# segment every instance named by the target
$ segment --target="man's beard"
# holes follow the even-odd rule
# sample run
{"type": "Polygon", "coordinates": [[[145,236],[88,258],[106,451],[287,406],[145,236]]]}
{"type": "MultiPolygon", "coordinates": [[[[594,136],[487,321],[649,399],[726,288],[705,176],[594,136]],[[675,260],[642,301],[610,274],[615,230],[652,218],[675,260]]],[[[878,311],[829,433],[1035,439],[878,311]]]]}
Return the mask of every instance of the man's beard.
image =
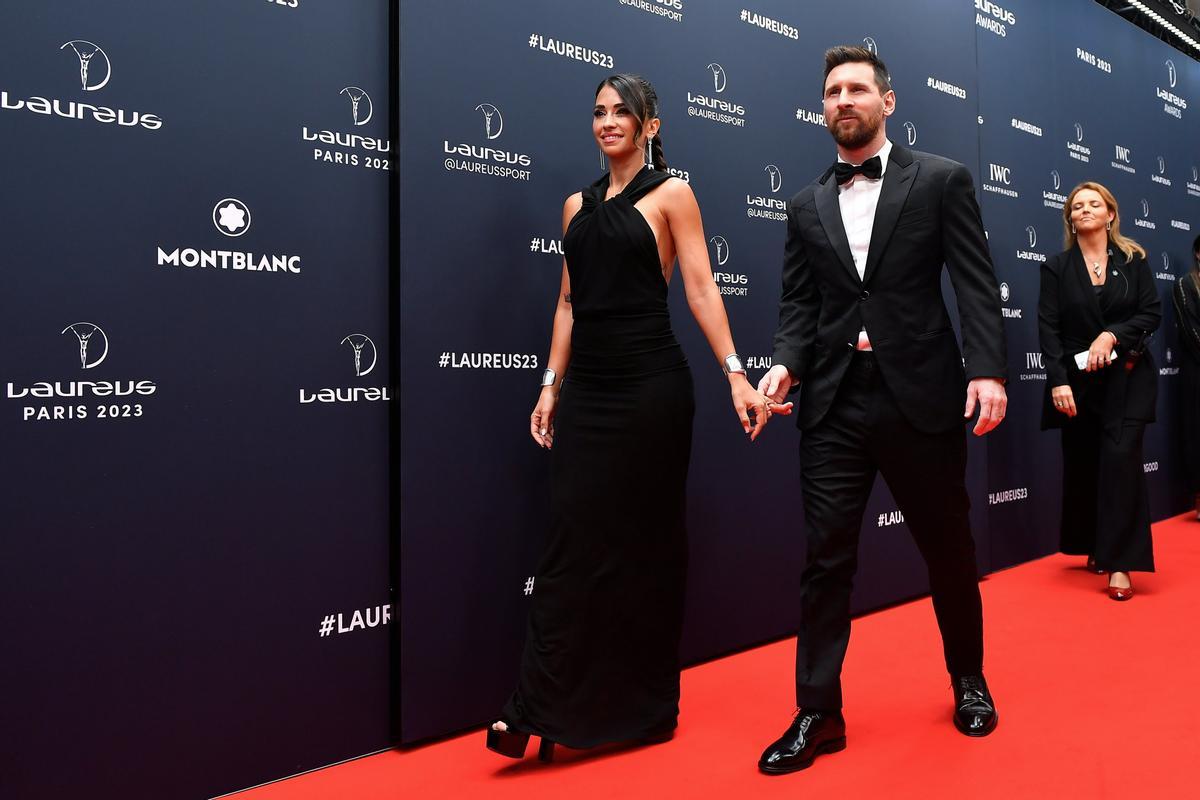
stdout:
{"type": "Polygon", "coordinates": [[[849,150],[854,150],[862,147],[871,142],[879,131],[883,120],[883,116],[881,113],[877,118],[862,120],[856,117],[860,124],[848,130],[843,128],[836,117],[827,127],[838,145],[849,150]]]}

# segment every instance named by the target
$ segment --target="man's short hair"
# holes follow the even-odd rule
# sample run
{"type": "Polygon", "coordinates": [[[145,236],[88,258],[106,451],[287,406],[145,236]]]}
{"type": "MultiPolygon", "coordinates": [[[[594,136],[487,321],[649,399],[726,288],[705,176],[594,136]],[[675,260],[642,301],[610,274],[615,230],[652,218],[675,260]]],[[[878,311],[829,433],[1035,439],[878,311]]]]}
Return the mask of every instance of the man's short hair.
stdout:
{"type": "Polygon", "coordinates": [[[822,90],[824,94],[824,83],[830,73],[834,68],[847,63],[868,63],[873,67],[876,83],[881,95],[891,90],[890,78],[885,64],[875,53],[868,49],[860,46],[841,45],[830,48],[825,52],[825,63],[822,90]]]}

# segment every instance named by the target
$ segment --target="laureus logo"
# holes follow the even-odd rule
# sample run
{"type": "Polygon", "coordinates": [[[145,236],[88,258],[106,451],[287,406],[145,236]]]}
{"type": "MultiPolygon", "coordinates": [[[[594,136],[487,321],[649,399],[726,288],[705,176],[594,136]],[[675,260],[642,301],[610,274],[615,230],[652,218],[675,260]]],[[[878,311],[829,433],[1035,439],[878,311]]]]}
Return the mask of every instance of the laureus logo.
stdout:
{"type": "Polygon", "coordinates": [[[865,48],[870,52],[876,55],[880,54],[879,52],[877,44],[873,37],[867,36],[862,40],[865,48]]]}
{"type": "Polygon", "coordinates": [[[364,334],[355,333],[342,338],[340,344],[348,344],[353,351],[355,373],[356,377],[361,377],[370,373],[375,367],[377,359],[377,350],[372,340],[364,334]],[[369,350],[369,363],[364,368],[364,352],[369,350]]]}
{"type": "Polygon", "coordinates": [[[1200,181],[1200,171],[1194,164],[1191,169],[1192,175],[1192,182],[1200,181]]]}
{"type": "Polygon", "coordinates": [[[720,93],[724,92],[727,84],[727,76],[723,66],[718,63],[714,62],[708,64],[707,68],[712,72],[714,85],[714,93],[720,93]]]}
{"type": "Polygon", "coordinates": [[[727,241],[722,235],[717,235],[710,238],[709,242],[715,246],[715,256],[717,264],[722,266],[727,263],[729,256],[729,246],[727,241]]]}
{"type": "Polygon", "coordinates": [[[219,201],[213,208],[212,217],[215,227],[223,234],[230,237],[239,237],[249,229],[251,222],[251,214],[249,208],[241,201],[235,198],[226,198],[219,201]]]}
{"type": "MultiPolygon", "coordinates": [[[[299,388],[299,401],[301,405],[320,404],[334,404],[385,401],[390,401],[390,386],[355,386],[328,387],[312,389],[299,388]]],[[[375,369],[377,362],[377,348],[372,339],[364,333],[352,333],[340,340],[339,345],[347,345],[352,352],[355,376],[360,378],[369,374],[375,369]]]]}
{"type": "Polygon", "coordinates": [[[1171,259],[1168,252],[1163,251],[1161,255],[1164,269],[1169,273],[1172,269],[1171,259]]]}
{"type": "Polygon", "coordinates": [[[367,124],[373,116],[373,103],[368,93],[360,88],[353,86],[349,86],[342,89],[339,94],[346,94],[350,101],[354,126],[361,126],[367,124]]]}
{"type": "Polygon", "coordinates": [[[780,170],[775,164],[768,164],[764,169],[769,175],[771,192],[776,193],[781,189],[782,181],[782,175],[780,170]]]}
{"type": "Polygon", "coordinates": [[[501,135],[503,128],[503,117],[498,108],[489,103],[481,103],[475,107],[475,111],[481,111],[484,117],[486,139],[493,140],[497,138],[501,135]]]}
{"type": "Polygon", "coordinates": [[[108,353],[108,339],[103,329],[93,323],[85,322],[78,322],[68,326],[61,331],[59,335],[64,335],[69,331],[73,333],[78,342],[80,363],[81,370],[94,368],[104,361],[108,353]]]}
{"type": "Polygon", "coordinates": [[[1076,142],[1081,143],[1083,140],[1084,134],[1082,125],[1079,122],[1074,123],[1075,136],[1076,142]]]}
{"type": "Polygon", "coordinates": [[[1157,156],[1158,169],[1158,173],[1161,175],[1165,173],[1165,159],[1161,156],[1157,156]]]}
{"type": "MultiPolygon", "coordinates": [[[[88,102],[80,100],[35,95],[23,96],[11,93],[6,89],[0,88],[0,112],[23,111],[47,117],[54,117],[112,125],[121,128],[141,127],[149,131],[162,129],[163,120],[155,114],[106,106],[98,101],[88,102]]],[[[79,84],[83,92],[95,92],[104,88],[110,81],[112,68],[108,54],[94,42],[77,39],[65,42],[59,47],[60,52],[68,50],[76,56],[79,84]]]]}
{"type": "Polygon", "coordinates": [[[1028,237],[1029,247],[1032,251],[1036,246],[1037,240],[1037,234],[1036,229],[1032,226],[1027,226],[1025,229],[1028,237]]]}
{"type": "Polygon", "coordinates": [[[1059,191],[1061,187],[1061,176],[1057,170],[1052,170],[1051,173],[1054,191],[1059,191]]]}
{"type": "Polygon", "coordinates": [[[915,124],[910,121],[904,123],[903,127],[906,133],[908,146],[914,146],[917,142],[917,130],[915,124]]]}
{"type": "Polygon", "coordinates": [[[1147,199],[1143,198],[1141,199],[1142,217],[1147,219],[1150,215],[1150,206],[1147,199]]]}
{"type": "Polygon", "coordinates": [[[1169,85],[1170,88],[1175,88],[1177,83],[1177,70],[1173,60],[1168,59],[1165,63],[1167,68],[1169,85]]]}
{"type": "Polygon", "coordinates": [[[71,48],[78,60],[81,85],[83,91],[96,91],[104,87],[109,81],[111,77],[111,63],[107,55],[101,47],[89,41],[83,40],[71,40],[61,45],[60,50],[71,48]]]}

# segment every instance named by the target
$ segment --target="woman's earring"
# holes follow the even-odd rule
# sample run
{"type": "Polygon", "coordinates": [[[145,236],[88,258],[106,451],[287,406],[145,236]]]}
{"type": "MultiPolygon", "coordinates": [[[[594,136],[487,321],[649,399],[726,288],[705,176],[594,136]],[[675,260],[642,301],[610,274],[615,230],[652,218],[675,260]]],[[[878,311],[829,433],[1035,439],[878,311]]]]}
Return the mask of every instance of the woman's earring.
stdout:
{"type": "Polygon", "coordinates": [[[1111,231],[1112,227],[1112,225],[1111,221],[1107,223],[1106,229],[1110,231],[1111,231]]]}
{"type": "Polygon", "coordinates": [[[1074,224],[1075,223],[1071,223],[1070,227],[1072,235],[1076,234],[1076,228],[1074,224]]]}
{"type": "Polygon", "coordinates": [[[652,137],[647,135],[646,144],[646,150],[645,165],[652,170],[654,169],[652,154],[651,143],[652,137]]]}
{"type": "Polygon", "coordinates": [[[608,170],[608,165],[607,160],[602,150],[599,154],[600,168],[603,172],[608,170]]]}

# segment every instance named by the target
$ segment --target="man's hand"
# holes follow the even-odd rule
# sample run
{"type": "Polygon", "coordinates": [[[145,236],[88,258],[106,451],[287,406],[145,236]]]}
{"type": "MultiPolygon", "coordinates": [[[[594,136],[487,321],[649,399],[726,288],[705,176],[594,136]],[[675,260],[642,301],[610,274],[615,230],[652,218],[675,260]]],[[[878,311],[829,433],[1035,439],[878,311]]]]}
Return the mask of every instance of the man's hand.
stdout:
{"type": "Polygon", "coordinates": [[[784,365],[776,364],[760,379],[757,390],[777,404],[781,404],[794,383],[791,374],[784,365]]]}
{"type": "Polygon", "coordinates": [[[979,417],[973,430],[974,435],[981,436],[996,428],[1005,416],[1007,401],[1006,393],[1003,383],[996,378],[974,378],[968,383],[964,419],[970,419],[974,414],[977,400],[979,405],[979,417]]]}

